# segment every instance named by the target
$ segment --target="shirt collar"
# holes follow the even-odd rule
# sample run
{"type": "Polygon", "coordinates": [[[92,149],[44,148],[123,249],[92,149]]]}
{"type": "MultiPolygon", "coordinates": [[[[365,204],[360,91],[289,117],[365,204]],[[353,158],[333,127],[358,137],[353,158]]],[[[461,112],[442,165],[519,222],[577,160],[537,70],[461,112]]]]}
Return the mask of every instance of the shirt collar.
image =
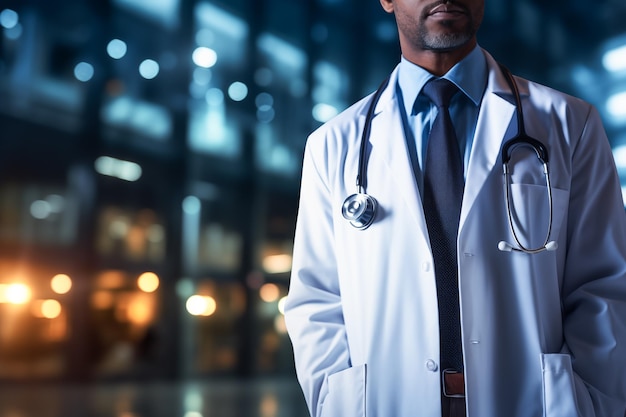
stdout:
{"type": "MultiPolygon", "coordinates": [[[[453,67],[442,77],[452,82],[478,107],[485,90],[487,81],[487,65],[486,60],[481,48],[477,45],[467,56],[453,67]]],[[[415,100],[425,84],[434,76],[426,70],[402,57],[400,64],[398,78],[398,84],[402,93],[402,99],[407,115],[411,115],[413,110],[415,100]]]]}

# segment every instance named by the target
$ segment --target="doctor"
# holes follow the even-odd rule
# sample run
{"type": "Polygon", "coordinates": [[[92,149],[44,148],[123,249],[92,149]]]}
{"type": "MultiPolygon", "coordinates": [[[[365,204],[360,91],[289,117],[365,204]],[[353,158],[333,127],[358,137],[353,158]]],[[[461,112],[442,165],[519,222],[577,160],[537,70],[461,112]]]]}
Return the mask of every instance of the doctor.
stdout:
{"type": "Polygon", "coordinates": [[[294,349],[297,373],[312,417],[430,417],[467,415],[471,417],[623,417],[626,409],[626,217],[611,150],[597,111],[585,102],[516,76],[521,108],[503,71],[488,53],[477,46],[476,33],[483,17],[484,0],[380,0],[385,11],[395,14],[403,57],[374,106],[366,149],[364,191],[375,199],[376,209],[370,226],[357,228],[343,217],[344,200],[355,192],[355,178],[359,171],[361,136],[372,97],[366,97],[310,135],[305,152],[291,282],[285,314],[294,349]],[[458,146],[462,188],[453,256],[442,259],[432,243],[440,232],[432,227],[427,180],[429,134],[443,110],[425,92],[428,81],[444,77],[457,87],[448,106],[458,146]],[[549,164],[549,182],[533,147],[521,146],[507,152],[509,179],[504,178],[502,147],[523,129],[545,147],[549,164]],[[451,347],[440,322],[451,311],[456,311],[458,340],[451,347]],[[453,297],[442,299],[441,270],[454,263],[453,297]],[[461,363],[453,362],[449,352],[458,350],[461,363]],[[521,246],[540,249],[531,253],[518,250],[521,246]]]}

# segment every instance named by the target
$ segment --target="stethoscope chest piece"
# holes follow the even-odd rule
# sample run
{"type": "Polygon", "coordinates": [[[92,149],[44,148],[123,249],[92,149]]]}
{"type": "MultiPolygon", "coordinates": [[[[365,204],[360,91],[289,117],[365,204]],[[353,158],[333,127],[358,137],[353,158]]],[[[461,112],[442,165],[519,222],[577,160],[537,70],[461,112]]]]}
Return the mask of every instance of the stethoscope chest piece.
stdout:
{"type": "Polygon", "coordinates": [[[351,223],[351,225],[360,230],[365,229],[371,225],[374,219],[377,204],[375,199],[369,195],[364,193],[357,193],[349,196],[344,202],[342,208],[342,216],[351,223]]]}

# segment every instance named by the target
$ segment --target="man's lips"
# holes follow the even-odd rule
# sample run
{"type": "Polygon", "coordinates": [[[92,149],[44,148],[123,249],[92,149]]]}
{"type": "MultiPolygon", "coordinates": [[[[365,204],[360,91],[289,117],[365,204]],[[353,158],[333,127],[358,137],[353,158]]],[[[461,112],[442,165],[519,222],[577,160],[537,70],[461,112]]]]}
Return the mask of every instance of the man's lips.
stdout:
{"type": "Polygon", "coordinates": [[[432,9],[428,14],[428,16],[452,16],[462,14],[466,14],[466,10],[464,8],[456,6],[449,4],[441,4],[432,9]]]}

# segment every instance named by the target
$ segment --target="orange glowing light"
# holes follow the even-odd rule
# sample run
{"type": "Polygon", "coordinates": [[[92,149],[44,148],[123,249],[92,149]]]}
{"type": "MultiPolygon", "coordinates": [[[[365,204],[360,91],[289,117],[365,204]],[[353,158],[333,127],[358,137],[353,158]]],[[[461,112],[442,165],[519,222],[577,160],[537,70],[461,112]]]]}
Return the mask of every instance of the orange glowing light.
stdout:
{"type": "Polygon", "coordinates": [[[126,312],[128,320],[133,323],[141,325],[145,325],[149,323],[152,319],[154,315],[154,308],[153,304],[146,299],[142,297],[135,297],[130,301],[126,312]]]}
{"type": "Polygon", "coordinates": [[[0,303],[6,303],[8,302],[6,294],[7,289],[8,285],[3,283],[0,283],[0,303]]]}
{"type": "Polygon", "coordinates": [[[91,299],[91,303],[94,308],[100,310],[104,310],[108,309],[112,307],[114,301],[112,292],[106,291],[97,291],[92,295],[91,299]]]}
{"type": "Polygon", "coordinates": [[[56,274],[51,280],[51,287],[54,292],[58,294],[65,294],[69,292],[72,286],[72,280],[68,275],[64,274],[56,274]]]}
{"type": "Polygon", "coordinates": [[[186,308],[189,313],[196,316],[209,316],[215,313],[217,308],[217,304],[214,298],[209,296],[193,295],[189,297],[186,303],[186,308]]]}
{"type": "Polygon", "coordinates": [[[279,404],[278,400],[276,396],[269,394],[265,394],[262,399],[259,407],[261,416],[264,417],[274,416],[278,415],[279,408],[279,404]]]}
{"type": "Polygon", "coordinates": [[[126,284],[126,278],[124,272],[117,270],[107,270],[99,273],[97,279],[97,287],[104,289],[115,289],[124,287],[126,284]]]}
{"type": "Polygon", "coordinates": [[[280,291],[279,287],[275,284],[271,283],[266,283],[259,289],[259,294],[262,300],[269,303],[274,302],[280,297],[280,291]]]}
{"type": "Polygon", "coordinates": [[[34,316],[39,318],[54,319],[60,316],[62,311],[62,307],[59,301],[52,299],[48,299],[44,300],[34,300],[31,304],[31,311],[34,316]]]}
{"type": "Polygon", "coordinates": [[[160,282],[159,277],[155,273],[151,272],[145,272],[140,275],[137,281],[137,286],[143,291],[147,293],[151,293],[157,290],[159,286],[160,282]]]}
{"type": "Polygon", "coordinates": [[[292,256],[288,254],[275,254],[271,255],[265,256],[262,262],[263,268],[267,273],[272,274],[286,273],[290,271],[292,266],[292,256]]]}
{"type": "Polygon", "coordinates": [[[287,332],[285,317],[282,315],[277,315],[274,320],[274,327],[277,333],[282,334],[286,334],[287,332]]]}
{"type": "Polygon", "coordinates": [[[3,285],[0,289],[0,301],[12,304],[26,304],[30,300],[31,296],[31,292],[30,288],[26,285],[21,283],[11,283],[13,284],[3,285]]]}
{"type": "Polygon", "coordinates": [[[44,318],[50,319],[54,319],[60,316],[62,309],[61,304],[57,300],[49,299],[42,302],[41,307],[41,313],[44,318]]]}

